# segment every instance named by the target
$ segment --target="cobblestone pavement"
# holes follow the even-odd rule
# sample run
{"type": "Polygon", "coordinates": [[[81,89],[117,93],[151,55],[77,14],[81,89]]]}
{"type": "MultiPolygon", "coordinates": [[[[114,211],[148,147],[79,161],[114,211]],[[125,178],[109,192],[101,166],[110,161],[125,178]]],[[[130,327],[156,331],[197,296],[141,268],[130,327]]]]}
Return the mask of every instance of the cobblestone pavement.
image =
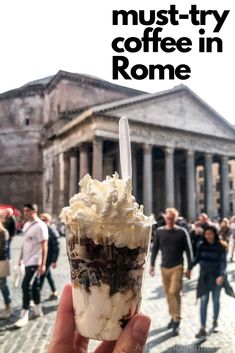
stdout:
{"type": "MultiPolygon", "coordinates": [[[[199,328],[199,305],[195,303],[195,290],[197,274],[197,270],[195,269],[192,279],[184,281],[182,313],[183,318],[179,337],[172,337],[170,332],[166,330],[166,325],[169,320],[166,303],[160,277],[160,272],[158,269],[156,277],[151,278],[146,274],[144,285],[142,308],[141,311],[147,314],[152,318],[152,322],[148,340],[146,346],[145,353],[161,353],[180,352],[185,353],[192,352],[196,353],[203,352],[235,353],[235,318],[234,320],[235,299],[229,297],[222,293],[222,305],[218,333],[210,333],[206,341],[202,342],[196,341],[195,334],[199,328]]],[[[52,334],[58,301],[45,301],[50,293],[49,288],[47,283],[45,283],[42,294],[44,317],[36,320],[30,321],[28,325],[18,330],[14,329],[14,324],[20,311],[21,303],[21,289],[12,289],[11,281],[9,278],[9,283],[12,290],[13,303],[14,309],[14,316],[8,320],[0,320],[0,353],[47,353],[47,348],[52,334]]],[[[66,256],[65,245],[65,238],[60,238],[61,252],[58,267],[52,271],[60,293],[65,283],[69,281],[69,268],[66,256]]],[[[17,263],[21,241],[21,236],[17,236],[13,242],[13,265],[17,263]]],[[[230,282],[235,286],[235,264],[229,264],[228,269],[230,282]]],[[[97,343],[96,341],[91,341],[88,352],[92,352],[97,343]]],[[[210,305],[208,324],[208,330],[211,325],[211,307],[210,305]]],[[[2,296],[0,299],[0,308],[3,308],[2,296]]],[[[138,345],[136,351],[138,352],[138,345]]]]}

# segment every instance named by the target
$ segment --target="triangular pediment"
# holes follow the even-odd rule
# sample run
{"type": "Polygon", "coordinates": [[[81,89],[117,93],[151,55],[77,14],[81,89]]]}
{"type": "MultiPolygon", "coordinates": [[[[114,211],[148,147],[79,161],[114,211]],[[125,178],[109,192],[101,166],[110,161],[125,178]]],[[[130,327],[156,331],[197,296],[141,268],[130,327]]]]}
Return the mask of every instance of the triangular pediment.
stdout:
{"type": "Polygon", "coordinates": [[[198,134],[207,135],[215,137],[235,140],[235,128],[186,86],[180,85],[171,90],[165,91],[155,94],[149,94],[121,101],[116,104],[99,107],[97,111],[102,112],[102,114],[118,117],[125,116],[131,121],[137,121],[148,124],[174,129],[193,132],[198,134]]]}

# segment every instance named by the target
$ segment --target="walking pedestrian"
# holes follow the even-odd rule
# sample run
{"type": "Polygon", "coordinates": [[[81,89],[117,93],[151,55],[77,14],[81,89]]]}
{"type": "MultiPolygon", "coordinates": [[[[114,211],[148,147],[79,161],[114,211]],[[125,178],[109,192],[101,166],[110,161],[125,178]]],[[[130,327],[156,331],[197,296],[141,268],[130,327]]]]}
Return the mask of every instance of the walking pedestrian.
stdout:
{"type": "Polygon", "coordinates": [[[226,242],[220,240],[217,229],[213,226],[210,226],[204,230],[203,239],[198,245],[196,256],[193,262],[194,267],[198,262],[200,266],[200,271],[197,288],[197,298],[201,298],[200,307],[200,315],[201,327],[199,331],[196,335],[196,338],[205,338],[207,334],[206,330],[207,310],[210,292],[212,294],[213,308],[214,313],[213,320],[213,329],[217,328],[217,322],[220,309],[220,295],[222,286],[226,273],[226,252],[227,246],[226,242]]]}
{"type": "Polygon", "coordinates": [[[19,261],[19,265],[24,264],[25,268],[25,275],[22,282],[23,298],[23,304],[19,320],[15,323],[16,327],[21,327],[27,324],[29,317],[29,308],[31,296],[31,288],[32,290],[32,298],[34,302],[33,313],[32,318],[43,316],[40,297],[40,276],[45,272],[46,268],[48,230],[46,224],[40,220],[37,214],[37,206],[32,204],[24,204],[24,216],[27,221],[23,228],[23,242],[19,261]]]}
{"type": "Polygon", "coordinates": [[[161,250],[162,260],[161,267],[161,271],[164,289],[166,294],[171,320],[168,325],[168,329],[173,328],[173,335],[177,335],[179,333],[179,329],[181,317],[181,298],[180,293],[182,286],[183,275],[184,271],[183,260],[183,255],[186,251],[188,266],[185,277],[190,278],[192,262],[192,247],[190,237],[186,229],[180,227],[175,224],[178,216],[178,211],[174,208],[167,208],[165,212],[165,221],[166,225],[157,229],[152,248],[150,272],[150,275],[154,276],[155,272],[154,265],[159,250],[161,250]]]}
{"type": "Polygon", "coordinates": [[[201,226],[199,222],[195,222],[191,228],[190,232],[189,232],[191,239],[192,246],[193,252],[193,256],[195,257],[197,249],[198,244],[201,240],[203,235],[203,228],[201,228],[201,226]]]}
{"type": "Polygon", "coordinates": [[[8,259],[9,261],[7,250],[7,243],[9,238],[9,234],[7,230],[5,229],[3,225],[3,221],[4,219],[2,215],[0,215],[0,288],[3,296],[5,307],[5,308],[0,314],[0,319],[6,319],[10,318],[12,314],[11,301],[11,297],[9,288],[7,282],[7,278],[10,274],[10,265],[8,259]]]}
{"type": "Polygon", "coordinates": [[[229,223],[229,219],[227,218],[223,218],[223,219],[220,225],[219,235],[223,241],[225,241],[228,245],[230,237],[231,233],[230,225],[229,223]]]}
{"type": "Polygon", "coordinates": [[[202,213],[199,215],[199,219],[198,221],[200,225],[200,226],[203,230],[207,228],[208,226],[213,225],[213,224],[209,217],[206,213],[202,213]]]}
{"type": "Polygon", "coordinates": [[[229,239],[229,261],[232,262],[233,262],[235,246],[235,216],[233,216],[230,221],[230,231],[231,231],[229,239]]]}
{"type": "Polygon", "coordinates": [[[10,260],[11,256],[11,246],[12,238],[15,236],[16,232],[16,220],[13,214],[13,212],[12,208],[7,208],[5,211],[5,215],[4,226],[7,230],[9,234],[8,246],[7,247],[8,257],[10,260]]]}
{"type": "Polygon", "coordinates": [[[40,276],[40,288],[42,289],[44,282],[45,278],[47,278],[50,287],[52,292],[48,299],[51,300],[58,299],[58,293],[56,289],[55,283],[51,273],[51,266],[54,270],[57,266],[57,262],[59,254],[59,240],[58,242],[59,235],[57,231],[57,234],[54,228],[50,226],[51,221],[51,217],[52,216],[47,213],[43,213],[40,215],[40,219],[47,225],[48,229],[48,251],[46,263],[46,269],[45,273],[40,276]]]}

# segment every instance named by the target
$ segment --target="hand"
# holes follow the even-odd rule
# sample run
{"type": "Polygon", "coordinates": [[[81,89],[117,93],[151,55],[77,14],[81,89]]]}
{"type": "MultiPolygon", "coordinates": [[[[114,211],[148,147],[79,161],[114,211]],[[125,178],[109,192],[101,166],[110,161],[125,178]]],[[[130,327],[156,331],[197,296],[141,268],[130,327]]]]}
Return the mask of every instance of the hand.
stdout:
{"type": "Polygon", "coordinates": [[[19,259],[18,265],[21,266],[23,263],[23,259],[19,259]]]}
{"type": "MultiPolygon", "coordinates": [[[[88,347],[89,339],[82,336],[75,331],[74,315],[73,310],[71,285],[66,285],[63,291],[57,314],[54,333],[47,353],[88,353],[88,347]]],[[[95,349],[94,353],[119,353],[123,352],[134,353],[142,353],[146,342],[150,324],[150,318],[141,314],[136,314],[128,323],[117,341],[104,341],[95,349]]]]}
{"type": "Polygon", "coordinates": [[[223,284],[224,280],[225,279],[221,276],[220,276],[216,278],[216,283],[219,287],[220,286],[223,284]]]}
{"type": "Polygon", "coordinates": [[[54,261],[51,265],[51,266],[54,270],[57,266],[57,263],[55,262],[54,261]]]}
{"type": "Polygon", "coordinates": [[[185,275],[186,278],[189,279],[191,278],[191,270],[186,270],[185,275]]]}
{"type": "Polygon", "coordinates": [[[46,270],[46,266],[44,265],[39,265],[37,271],[38,274],[40,275],[44,274],[46,270]]]}
{"type": "Polygon", "coordinates": [[[150,276],[155,276],[155,270],[154,266],[150,266],[149,272],[150,276]]]}

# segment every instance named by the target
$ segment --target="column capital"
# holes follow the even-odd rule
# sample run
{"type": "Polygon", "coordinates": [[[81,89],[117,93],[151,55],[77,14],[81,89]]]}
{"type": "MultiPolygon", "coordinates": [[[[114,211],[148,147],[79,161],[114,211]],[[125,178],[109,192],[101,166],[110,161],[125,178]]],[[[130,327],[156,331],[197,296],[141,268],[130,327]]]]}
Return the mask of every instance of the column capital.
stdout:
{"type": "Polygon", "coordinates": [[[212,157],[213,157],[211,153],[205,153],[204,156],[205,156],[205,160],[210,161],[212,161],[212,157]]]}
{"type": "Polygon", "coordinates": [[[82,142],[84,143],[81,143],[78,145],[79,151],[85,151],[83,150],[87,151],[88,147],[88,143],[86,142],[82,142]]]}
{"type": "Polygon", "coordinates": [[[79,149],[77,145],[76,147],[74,147],[70,149],[67,151],[66,152],[66,153],[69,158],[72,157],[77,157],[78,155],[79,149]]]}
{"type": "Polygon", "coordinates": [[[143,147],[143,151],[147,153],[152,151],[152,145],[148,144],[144,144],[143,147]]]}
{"type": "Polygon", "coordinates": [[[229,159],[228,156],[221,155],[220,158],[221,162],[228,163],[229,159]]]}
{"type": "Polygon", "coordinates": [[[194,157],[195,155],[195,151],[193,150],[186,150],[186,153],[187,157],[194,157]]]}
{"type": "Polygon", "coordinates": [[[71,154],[70,150],[67,150],[63,152],[65,158],[69,159],[69,158],[71,154]]]}
{"type": "Polygon", "coordinates": [[[164,146],[164,151],[166,156],[168,156],[173,155],[174,151],[174,149],[175,148],[171,147],[166,146],[165,148],[164,146]]]}
{"type": "Polygon", "coordinates": [[[103,138],[98,136],[94,136],[93,141],[94,144],[101,145],[103,144],[103,140],[105,140],[103,138]]]}

